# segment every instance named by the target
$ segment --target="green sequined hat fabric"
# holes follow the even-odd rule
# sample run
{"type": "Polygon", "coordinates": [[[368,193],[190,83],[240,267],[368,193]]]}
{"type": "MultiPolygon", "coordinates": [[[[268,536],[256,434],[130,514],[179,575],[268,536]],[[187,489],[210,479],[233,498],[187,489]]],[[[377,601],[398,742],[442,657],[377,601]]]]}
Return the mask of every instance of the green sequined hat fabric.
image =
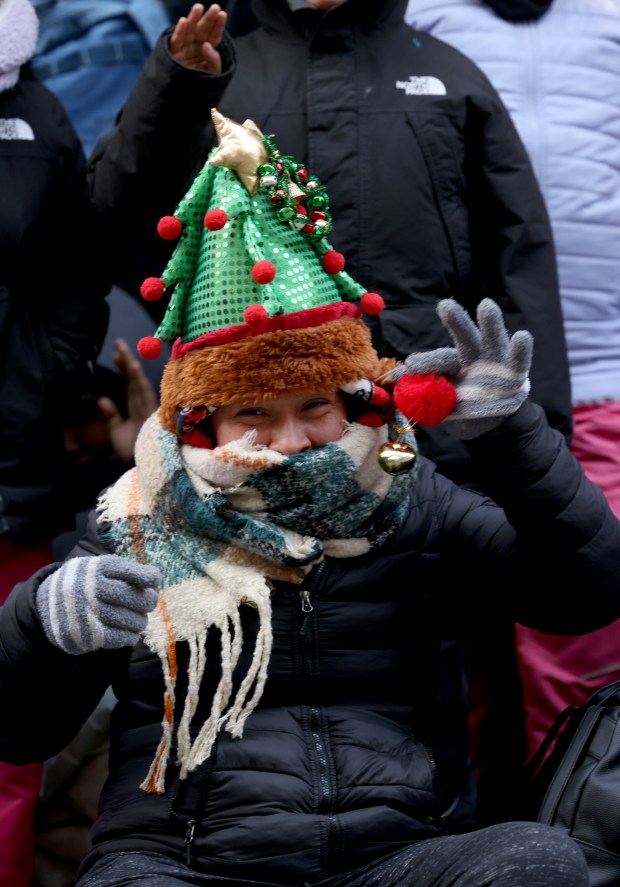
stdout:
{"type": "Polygon", "coordinates": [[[206,333],[244,323],[244,312],[251,304],[262,304],[269,317],[322,306],[342,299],[358,301],[365,290],[343,272],[333,276],[325,272],[319,257],[330,248],[323,242],[313,244],[288,223],[280,220],[267,192],[260,188],[253,198],[233,171],[207,162],[175,212],[175,217],[184,225],[181,239],[161,278],[167,286],[175,286],[166,314],[156,334],[159,339],[170,340],[179,337],[186,343],[206,333]],[[252,269],[256,263],[265,260],[272,262],[277,274],[272,282],[259,284],[252,279],[252,269]],[[208,230],[203,221],[207,211],[222,209],[229,219],[220,230],[208,230]]]}
{"type": "Polygon", "coordinates": [[[208,334],[221,332],[343,302],[362,302],[363,309],[375,313],[383,306],[380,297],[368,293],[343,270],[344,258],[330,247],[325,236],[331,229],[329,199],[320,182],[291,157],[282,155],[269,136],[263,136],[251,120],[239,125],[213,110],[212,115],[220,141],[173,215],[161,219],[157,229],[164,239],[180,239],[161,278],[148,278],[140,289],[145,298],[157,299],[168,289],[170,297],[164,317],[153,338],[143,339],[138,348],[144,357],[155,356],[163,340],[192,343],[208,334]]]}

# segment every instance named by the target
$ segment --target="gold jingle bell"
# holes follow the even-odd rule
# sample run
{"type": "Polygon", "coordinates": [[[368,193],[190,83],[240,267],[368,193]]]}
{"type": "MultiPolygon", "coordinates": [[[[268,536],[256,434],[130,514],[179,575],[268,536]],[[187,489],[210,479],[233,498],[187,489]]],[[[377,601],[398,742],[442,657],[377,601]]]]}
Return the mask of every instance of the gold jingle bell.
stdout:
{"type": "Polygon", "coordinates": [[[416,452],[406,443],[397,441],[383,444],[378,448],[377,456],[378,462],[383,471],[393,476],[399,476],[405,474],[410,471],[414,464],[416,459],[416,452]]]}

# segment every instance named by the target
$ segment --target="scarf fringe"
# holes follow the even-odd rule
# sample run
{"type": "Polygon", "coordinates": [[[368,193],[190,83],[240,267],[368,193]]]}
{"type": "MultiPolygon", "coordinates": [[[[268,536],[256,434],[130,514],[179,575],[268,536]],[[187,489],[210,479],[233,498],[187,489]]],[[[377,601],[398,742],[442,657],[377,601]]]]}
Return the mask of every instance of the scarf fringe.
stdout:
{"type": "MultiPolygon", "coordinates": [[[[197,632],[188,640],[190,652],[188,672],[188,686],[181,717],[177,730],[177,761],[180,766],[180,779],[185,778],[209,758],[219,730],[224,727],[235,739],[242,736],[246,719],[255,708],[263,693],[272,648],[271,608],[269,598],[257,595],[252,600],[259,613],[259,626],[251,664],[236,694],[232,699],[233,675],[241,654],[243,635],[238,609],[229,614],[221,624],[213,623],[221,632],[221,677],[212,702],[211,712],[192,743],[190,729],[198,707],[200,687],[206,670],[206,648],[208,629],[197,632]]],[[[162,721],[162,736],[147,776],[140,786],[145,792],[161,794],[165,791],[165,776],[172,745],[176,682],[176,651],[174,642],[167,645],[166,654],[157,649],[163,668],[166,689],[164,717],[162,721]]],[[[165,603],[161,600],[160,616],[165,614],[165,603]]]]}

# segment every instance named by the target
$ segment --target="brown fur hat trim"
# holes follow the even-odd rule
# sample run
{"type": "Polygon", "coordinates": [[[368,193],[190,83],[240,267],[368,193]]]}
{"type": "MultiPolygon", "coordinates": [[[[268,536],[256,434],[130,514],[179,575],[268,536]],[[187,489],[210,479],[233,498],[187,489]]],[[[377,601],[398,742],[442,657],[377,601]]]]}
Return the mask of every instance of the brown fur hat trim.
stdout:
{"type": "Polygon", "coordinates": [[[174,414],[178,408],[205,405],[221,405],[276,398],[307,392],[324,392],[338,390],[344,383],[363,378],[376,378],[380,373],[381,364],[371,342],[369,330],[362,320],[345,316],[320,326],[268,332],[224,345],[194,349],[178,359],[172,358],[166,365],[161,384],[160,416],[163,426],[175,432],[174,414]]]}

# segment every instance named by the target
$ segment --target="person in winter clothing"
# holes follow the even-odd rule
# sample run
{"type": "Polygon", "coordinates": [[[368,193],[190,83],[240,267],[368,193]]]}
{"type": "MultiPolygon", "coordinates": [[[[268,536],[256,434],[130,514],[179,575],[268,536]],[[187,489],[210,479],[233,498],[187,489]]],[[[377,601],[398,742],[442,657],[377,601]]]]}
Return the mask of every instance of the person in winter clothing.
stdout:
{"type": "Polygon", "coordinates": [[[533,338],[526,330],[508,334],[498,304],[482,299],[476,323],[454,299],[440,300],[437,311],[454,345],[411,354],[403,362],[378,357],[361,314],[381,314],[385,301],[349,275],[345,257],[328,240],[334,227],[328,190],[312,169],[284,152],[250,119],[238,122],[212,111],[219,142],[176,210],[156,224],[162,239],[178,243],[163,273],[142,282],[145,299],[172,293],[157,332],[138,343],[142,356],[157,356],[165,339],[174,343],[162,380],[160,406],[138,434],[134,467],[102,494],[84,539],[63,564],[51,564],[16,587],[0,612],[0,757],[19,763],[51,756],[68,743],[111,683],[117,703],[112,715],[110,769],[79,887],[126,884],[417,885],[587,885],[588,871],[578,846],[558,830],[525,821],[477,830],[474,787],[460,731],[441,695],[439,646],[447,618],[457,622],[478,607],[551,632],[587,632],[620,617],[619,522],[539,407],[528,399],[533,338]],[[494,499],[454,484],[417,450],[416,428],[441,422],[469,447],[481,479],[494,499]]]}
{"type": "MultiPolygon", "coordinates": [[[[64,448],[61,408],[89,379],[107,324],[105,276],[97,265],[93,248],[96,241],[86,179],[86,162],[74,130],[58,100],[31,75],[29,64],[37,42],[38,20],[29,0],[0,0],[0,352],[2,361],[0,383],[0,606],[15,583],[50,561],[53,536],[70,525],[73,517],[64,500],[63,488],[69,466],[64,448]]],[[[31,887],[33,853],[32,819],[40,780],[40,766],[17,768],[0,765],[0,882],[15,887],[31,887]]]]}
{"type": "MultiPolygon", "coordinates": [[[[613,0],[602,4],[588,0],[510,0],[452,0],[445,2],[410,0],[405,17],[414,28],[431,33],[461,50],[484,70],[506,104],[530,156],[549,210],[557,253],[561,297],[571,380],[574,428],[571,446],[589,477],[601,486],[615,514],[620,515],[620,158],[620,2],[613,0]]],[[[615,624],[588,636],[569,638],[544,635],[522,626],[516,626],[516,643],[524,694],[529,752],[536,750],[555,717],[569,705],[580,705],[595,689],[617,678],[620,672],[620,635],[615,624]]]]}
{"type": "Polygon", "coordinates": [[[56,98],[28,74],[27,62],[35,47],[38,22],[29,0],[4,0],[0,5],[2,32],[0,63],[0,156],[2,240],[0,270],[2,356],[3,360],[0,435],[0,536],[7,545],[3,557],[23,543],[32,550],[67,519],[63,505],[62,482],[65,465],[60,406],[88,379],[106,328],[105,284],[95,261],[93,215],[89,205],[84,157],[71,125],[56,98]]]}
{"type": "MultiPolygon", "coordinates": [[[[331,236],[336,247],[346,244],[351,268],[368,287],[382,292],[388,307],[378,316],[366,317],[380,354],[401,357],[415,350],[447,344],[449,339],[434,310],[439,299],[452,295],[471,312],[485,294],[499,302],[510,329],[525,327],[535,334],[538,345],[531,374],[533,399],[542,405],[553,427],[570,433],[570,396],[552,240],[546,211],[527,157],[502,102],[479,69],[442,42],[410,30],[403,22],[403,2],[325,4],[278,1],[253,5],[263,27],[234,42],[222,25],[222,8],[197,4],[159,39],[113,130],[98,143],[89,162],[91,197],[113,249],[116,281],[128,292],[136,293],[144,276],[161,272],[166,263],[166,243],[159,238],[152,222],[177,204],[216,138],[208,113],[214,105],[238,119],[254,118],[266,132],[277,128],[282,146],[310,164],[327,181],[338,222],[331,236]],[[360,172],[348,182],[334,173],[346,163],[360,172]],[[192,54],[179,53],[178,40],[194,43],[192,54]]],[[[440,426],[418,428],[420,451],[436,460],[442,471],[460,483],[478,484],[467,447],[440,426]]],[[[444,692],[464,718],[466,705],[461,672],[462,637],[445,638],[444,692]]],[[[515,746],[516,779],[525,741],[509,705],[510,727],[502,716],[501,728],[515,746]]],[[[514,638],[510,624],[502,635],[496,623],[497,656],[506,656],[514,638]]],[[[504,739],[500,765],[504,799],[516,797],[504,779],[508,753],[504,739]]],[[[155,320],[162,320],[161,302],[146,302],[155,320]]],[[[500,785],[493,770],[488,784],[500,785]]]]}
{"type": "MultiPolygon", "coordinates": [[[[330,3],[255,0],[252,9],[261,26],[233,41],[226,32],[207,43],[221,58],[221,71],[188,71],[170,56],[175,30],[165,32],[146,64],[115,129],[94,149],[90,171],[97,176],[92,192],[96,207],[118,207],[113,219],[119,235],[126,242],[137,225],[147,259],[139,267],[142,278],[165,266],[165,255],[151,222],[175,206],[217,140],[207,114],[212,106],[233,119],[253,118],[264,132],[277,131],[282,149],[312,166],[326,184],[338,222],[331,237],[336,249],[346,245],[351,272],[385,297],[386,309],[368,321],[378,353],[399,359],[413,351],[445,345],[449,341],[434,309],[441,298],[453,297],[473,315],[482,296],[491,297],[500,305],[510,329],[527,328],[538,342],[532,370],[532,398],[543,406],[552,425],[569,436],[571,424],[569,380],[552,236],[544,203],[528,158],[505,107],[481,71],[453,48],[423,33],[414,32],[403,22],[405,0],[330,3]],[[142,189],[136,169],[156,175],[162,191],[142,189]],[[358,174],[350,181],[338,175],[341,168],[355,168],[358,174]],[[170,163],[183,150],[186,162],[170,163]]],[[[420,449],[456,482],[476,484],[467,448],[440,427],[420,431],[420,449]]],[[[140,282],[133,273],[120,282],[127,291],[137,293],[140,282]]],[[[196,3],[185,20],[196,26],[205,8],[196,3]]],[[[207,39],[200,33],[196,42],[199,52],[207,39]]],[[[158,321],[161,317],[157,303],[149,303],[158,321]]]]}

